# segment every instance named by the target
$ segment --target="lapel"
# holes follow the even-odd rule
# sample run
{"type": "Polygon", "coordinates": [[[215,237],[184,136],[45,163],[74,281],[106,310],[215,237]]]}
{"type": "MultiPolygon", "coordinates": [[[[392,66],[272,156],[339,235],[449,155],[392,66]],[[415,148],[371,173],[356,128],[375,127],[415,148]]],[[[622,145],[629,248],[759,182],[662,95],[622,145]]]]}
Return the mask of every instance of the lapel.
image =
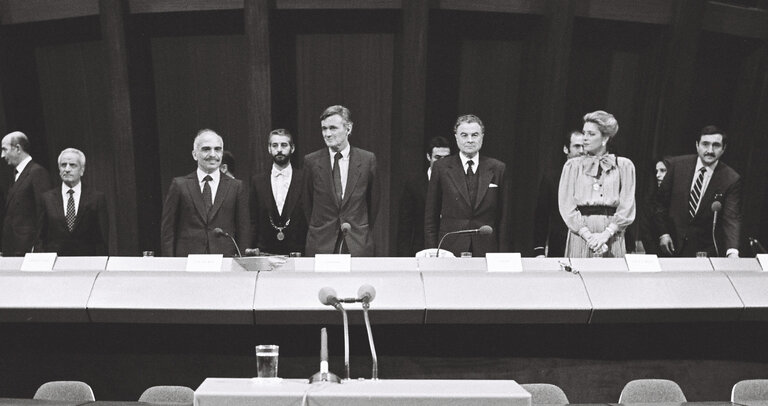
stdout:
{"type": "Polygon", "coordinates": [[[292,212],[298,200],[301,188],[302,182],[302,172],[294,167],[292,177],[284,205],[283,212],[283,218],[290,218],[292,212]]]}
{"type": "Polygon", "coordinates": [[[478,162],[478,166],[480,166],[480,173],[477,174],[478,178],[478,186],[477,195],[475,201],[475,205],[474,209],[478,208],[485,195],[488,190],[490,182],[493,178],[493,172],[488,162],[485,158],[480,158],[478,162]]]}
{"type": "Polygon", "coordinates": [[[344,196],[342,201],[340,207],[342,207],[349,201],[353,191],[360,176],[360,167],[362,163],[358,156],[354,148],[350,147],[348,173],[344,196]]]}
{"type": "Polygon", "coordinates": [[[724,180],[723,162],[719,162],[713,172],[709,183],[703,195],[702,195],[696,215],[697,216],[711,213],[711,206],[714,199],[714,195],[723,191],[722,187],[724,180]]]}
{"type": "Polygon", "coordinates": [[[72,232],[76,231],[81,221],[82,216],[83,218],[83,214],[89,206],[90,202],[90,196],[84,184],[81,187],[81,194],[76,217],[72,232]]]}
{"type": "Polygon", "coordinates": [[[451,157],[447,173],[449,178],[453,184],[455,189],[458,190],[468,206],[470,205],[470,201],[468,189],[466,182],[466,175],[463,169],[461,161],[458,155],[456,155],[451,157]]]}
{"type": "MultiPolygon", "coordinates": [[[[226,176],[220,176],[220,183],[217,190],[213,205],[206,219],[210,219],[214,218],[217,212],[221,207],[223,203],[226,199],[232,187],[234,181],[230,178],[226,176]]],[[[200,194],[202,198],[202,193],[200,193],[200,194]]]]}
{"type": "Polygon", "coordinates": [[[203,221],[207,223],[207,217],[205,213],[205,208],[204,203],[202,198],[202,194],[199,186],[196,171],[185,177],[185,182],[188,193],[198,214],[203,221]]]}
{"type": "MultiPolygon", "coordinates": [[[[21,183],[25,181],[29,174],[33,165],[35,164],[34,161],[30,161],[19,175],[18,180],[12,182],[11,186],[8,191],[8,196],[6,202],[8,205],[15,196],[15,193],[21,183]]],[[[14,176],[11,172],[11,179],[12,181],[14,176]]]]}
{"type": "Polygon", "coordinates": [[[330,193],[331,197],[338,207],[339,204],[338,200],[336,197],[332,175],[332,170],[330,162],[331,157],[329,151],[326,146],[319,155],[319,174],[322,178],[320,184],[323,185],[327,185],[328,189],[330,193]]]}

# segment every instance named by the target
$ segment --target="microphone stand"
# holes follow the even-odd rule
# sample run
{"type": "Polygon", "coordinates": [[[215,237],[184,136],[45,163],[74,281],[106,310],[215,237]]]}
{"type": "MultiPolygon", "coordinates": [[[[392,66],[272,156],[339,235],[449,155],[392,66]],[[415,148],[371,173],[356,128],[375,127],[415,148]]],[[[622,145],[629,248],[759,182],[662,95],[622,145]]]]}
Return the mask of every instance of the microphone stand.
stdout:
{"type": "Polygon", "coordinates": [[[368,313],[368,311],[370,304],[368,300],[364,300],[362,304],[364,315],[364,319],[367,331],[369,343],[371,349],[372,357],[372,380],[378,380],[378,361],[374,343],[372,335],[371,325],[368,313]]]}
{"type": "Polygon", "coordinates": [[[338,310],[342,312],[343,318],[344,342],[344,357],[345,379],[350,381],[350,366],[349,343],[349,326],[347,313],[341,303],[337,303],[333,305],[338,310]]]}
{"type": "Polygon", "coordinates": [[[236,248],[238,254],[238,258],[241,258],[242,256],[240,249],[234,238],[228,233],[225,234],[225,235],[230,238],[236,248]]]}
{"type": "Polygon", "coordinates": [[[712,239],[714,246],[716,254],[719,258],[719,250],[717,244],[715,231],[716,227],[716,223],[717,219],[718,211],[714,211],[714,215],[712,227],[712,239]]]}

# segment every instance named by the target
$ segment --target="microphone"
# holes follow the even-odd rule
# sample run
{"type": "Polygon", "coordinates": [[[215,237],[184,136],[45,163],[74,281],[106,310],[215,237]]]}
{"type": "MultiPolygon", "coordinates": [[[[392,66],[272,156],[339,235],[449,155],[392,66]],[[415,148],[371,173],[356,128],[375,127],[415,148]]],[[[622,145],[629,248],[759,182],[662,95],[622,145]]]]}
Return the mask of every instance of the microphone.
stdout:
{"type": "Polygon", "coordinates": [[[341,254],[343,245],[346,238],[347,233],[351,230],[351,225],[347,222],[345,222],[341,224],[340,229],[342,233],[342,238],[337,254],[341,254]]]}
{"type": "Polygon", "coordinates": [[[473,229],[460,230],[446,233],[441,239],[439,243],[437,248],[436,255],[439,256],[440,248],[443,242],[448,235],[474,234],[485,235],[490,235],[493,231],[493,227],[486,225],[484,225],[479,228],[473,229]]]}
{"type": "Polygon", "coordinates": [[[238,255],[238,257],[242,257],[240,249],[236,241],[231,235],[220,228],[216,227],[218,228],[213,229],[213,233],[218,236],[221,237],[226,237],[230,238],[234,245],[237,251],[238,255]]]}
{"type": "Polygon", "coordinates": [[[323,305],[331,305],[342,313],[343,318],[344,340],[344,350],[345,376],[348,381],[350,378],[349,343],[349,336],[348,317],[346,311],[337,297],[335,289],[328,287],[324,287],[319,290],[318,296],[320,301],[323,305]]]}
{"type": "Polygon", "coordinates": [[[712,227],[712,238],[717,256],[719,256],[719,251],[717,246],[717,242],[715,237],[715,233],[717,218],[719,212],[722,208],[722,203],[718,200],[723,196],[720,194],[715,194],[715,201],[711,204],[711,209],[714,213],[712,227]]]}
{"type": "Polygon", "coordinates": [[[328,366],[328,356],[327,333],[326,328],[322,328],[321,331],[320,371],[309,378],[309,383],[328,382],[340,383],[340,380],[338,376],[330,372],[328,366]]]}
{"type": "Polygon", "coordinates": [[[375,298],[376,292],[373,286],[366,284],[358,288],[358,297],[362,303],[363,313],[364,311],[364,317],[372,359],[372,380],[378,380],[378,361],[372,334],[371,325],[368,313],[368,310],[370,306],[370,302],[375,298]]]}
{"type": "Polygon", "coordinates": [[[766,250],[758,240],[752,237],[748,237],[748,238],[750,245],[755,253],[764,253],[768,252],[766,250]]]}

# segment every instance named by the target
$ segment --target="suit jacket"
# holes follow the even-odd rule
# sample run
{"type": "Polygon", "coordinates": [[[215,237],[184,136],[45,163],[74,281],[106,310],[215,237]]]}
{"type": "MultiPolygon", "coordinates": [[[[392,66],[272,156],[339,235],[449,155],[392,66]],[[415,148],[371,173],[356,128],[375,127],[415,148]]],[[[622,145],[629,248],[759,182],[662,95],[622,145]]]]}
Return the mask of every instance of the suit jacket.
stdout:
{"type": "Polygon", "coordinates": [[[60,256],[103,256],[108,255],[109,224],[105,194],[95,191],[83,185],[76,219],[72,232],[68,229],[65,215],[62,195],[59,186],[43,194],[43,207],[39,219],[39,249],[45,252],[56,252],[60,256]]]}
{"type": "Polygon", "coordinates": [[[404,181],[404,188],[400,199],[399,210],[397,244],[398,242],[397,256],[413,256],[418,252],[424,249],[424,209],[428,184],[429,180],[426,173],[421,171],[408,173],[404,181]]]}
{"type": "Polygon", "coordinates": [[[563,257],[565,252],[565,245],[568,233],[568,229],[560,215],[558,201],[558,184],[553,179],[559,179],[559,174],[555,178],[552,173],[547,173],[542,176],[539,188],[539,193],[537,203],[534,214],[534,256],[539,255],[545,255],[544,248],[548,246],[547,256],[552,257],[563,257]],[[538,250],[537,247],[543,247],[538,250]]]}
{"type": "Polygon", "coordinates": [[[439,241],[446,233],[466,229],[475,229],[487,224],[493,228],[493,234],[465,236],[466,235],[448,236],[441,247],[456,254],[471,250],[474,256],[483,256],[488,252],[510,251],[508,215],[509,190],[505,176],[505,164],[495,159],[480,155],[477,174],[478,188],[474,206],[470,205],[470,199],[466,181],[466,176],[459,156],[455,155],[438,160],[433,166],[425,204],[425,245],[429,248],[437,247],[439,241]]]}
{"type": "Polygon", "coordinates": [[[343,199],[340,203],[334,192],[329,150],[326,148],[316,151],[305,156],[304,176],[305,182],[304,198],[309,224],[305,253],[310,257],[318,253],[334,253],[334,248],[341,225],[346,222],[351,226],[344,243],[352,256],[374,256],[374,244],[372,232],[378,210],[379,189],[376,173],[376,159],[374,153],[351,146],[349,157],[349,167],[346,187],[343,199]]]}
{"type": "Polygon", "coordinates": [[[31,160],[20,174],[17,181],[9,188],[6,204],[2,238],[2,253],[6,256],[22,256],[31,251],[38,240],[38,219],[42,209],[42,195],[51,188],[50,178],[46,169],[31,160]]]}
{"type": "Polygon", "coordinates": [[[711,257],[716,255],[712,238],[712,227],[714,214],[711,209],[715,194],[722,194],[722,209],[718,215],[716,231],[719,253],[724,256],[729,248],[738,249],[742,222],[741,203],[741,189],[742,183],[739,175],[722,161],[717,164],[706,190],[701,198],[698,211],[692,220],[688,213],[688,200],[698,157],[694,155],[686,155],[669,159],[668,171],[658,191],[654,213],[654,219],[658,235],[671,234],[678,256],[695,256],[698,251],[706,251],[711,257]]]}
{"type": "Polygon", "coordinates": [[[162,255],[167,256],[186,256],[190,254],[223,254],[227,256],[237,256],[237,250],[229,238],[217,235],[212,231],[218,227],[231,235],[242,249],[250,246],[250,220],[247,195],[242,181],[225,176],[221,176],[212,207],[206,215],[196,171],[186,176],[174,178],[163,206],[161,230],[162,255]]]}
{"type": "Polygon", "coordinates": [[[308,227],[302,199],[303,185],[303,171],[293,166],[291,181],[281,216],[278,212],[274,198],[271,181],[271,170],[251,177],[251,196],[250,203],[251,213],[252,235],[259,249],[268,253],[288,255],[292,252],[304,252],[308,227]],[[272,225],[283,227],[289,219],[291,221],[283,231],[285,239],[281,241],[276,238],[278,232],[272,225]]]}

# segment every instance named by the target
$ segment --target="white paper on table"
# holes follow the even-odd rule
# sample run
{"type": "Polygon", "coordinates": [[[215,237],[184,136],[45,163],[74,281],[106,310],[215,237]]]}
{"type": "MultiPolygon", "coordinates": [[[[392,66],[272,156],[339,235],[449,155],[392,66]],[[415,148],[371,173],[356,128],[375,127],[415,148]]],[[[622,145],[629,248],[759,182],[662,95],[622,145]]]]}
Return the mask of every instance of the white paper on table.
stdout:
{"type": "Polygon", "coordinates": [[[351,254],[316,254],[314,262],[314,272],[351,272],[351,254]]]}
{"type": "Polygon", "coordinates": [[[757,259],[763,271],[768,271],[768,254],[757,254],[757,259]]]}
{"type": "Polygon", "coordinates": [[[192,272],[220,272],[222,267],[223,259],[223,254],[189,254],[187,258],[186,267],[185,271],[192,272]]]}
{"type": "Polygon", "coordinates": [[[52,271],[57,257],[57,253],[27,253],[20,268],[21,271],[52,271]]]}
{"type": "Polygon", "coordinates": [[[626,254],[625,259],[629,272],[660,272],[662,271],[658,257],[656,254],[626,254]]]}
{"type": "Polygon", "coordinates": [[[487,272],[523,272],[521,253],[517,252],[518,253],[486,253],[487,272]]]}

